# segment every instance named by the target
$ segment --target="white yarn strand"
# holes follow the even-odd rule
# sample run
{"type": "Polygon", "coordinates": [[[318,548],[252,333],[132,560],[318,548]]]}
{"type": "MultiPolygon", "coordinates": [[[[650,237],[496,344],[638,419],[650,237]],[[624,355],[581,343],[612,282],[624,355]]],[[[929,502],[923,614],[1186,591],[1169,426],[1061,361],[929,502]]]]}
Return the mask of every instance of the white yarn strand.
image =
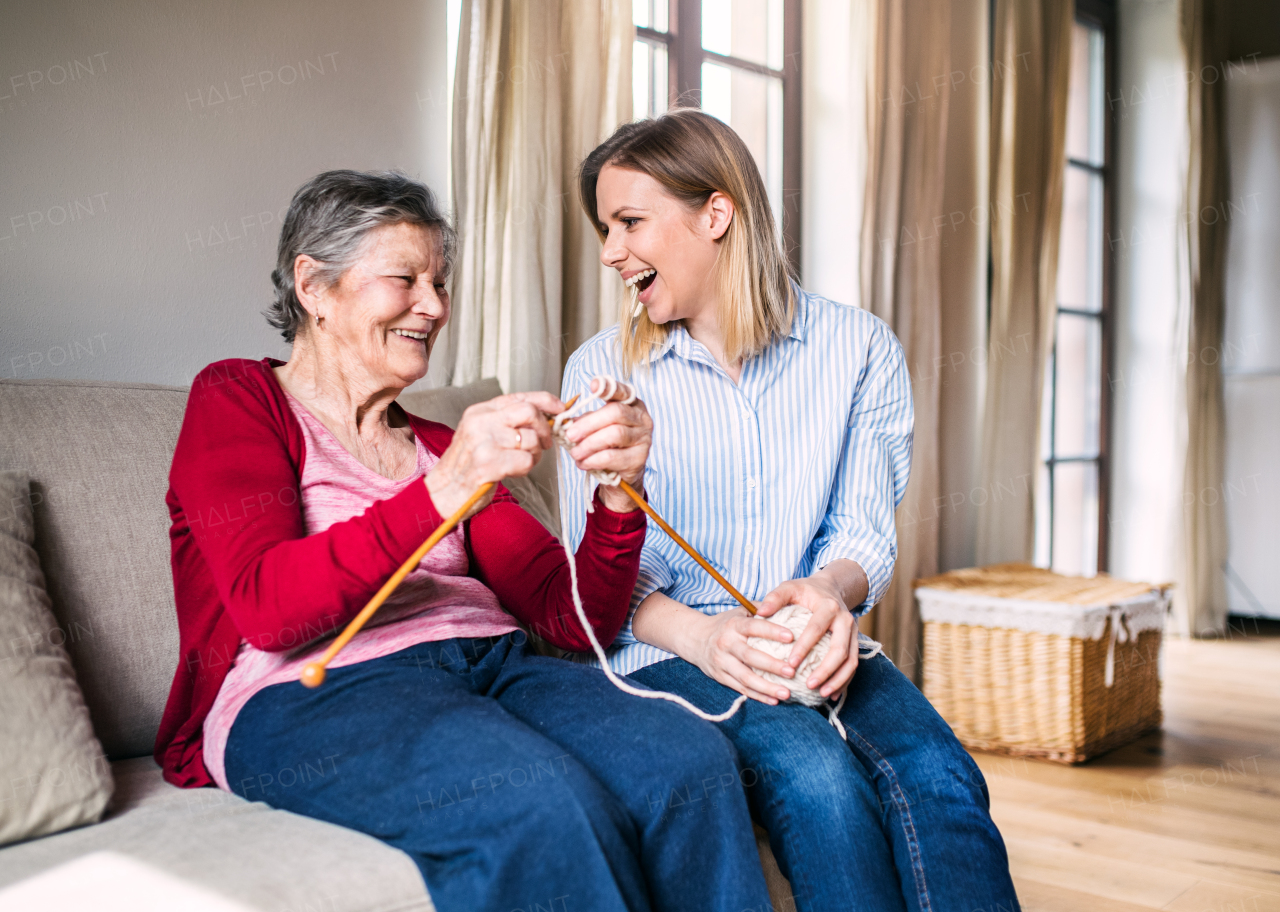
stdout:
{"type": "MultiPolygon", "coordinates": [[[[708,714],[676,694],[639,688],[625,682],[614,672],[586,614],[578,588],[575,556],[567,539],[561,539],[570,570],[571,590],[575,611],[605,675],[618,689],[635,696],[650,699],[660,699],[676,703],[700,718],[713,723],[730,719],[749,698],[741,694],[726,711],[716,715],[708,714]]],[[[625,393],[620,402],[630,405],[637,397],[634,387],[607,375],[597,375],[588,385],[589,395],[580,398],[575,405],[556,416],[552,424],[552,439],[567,451],[574,446],[565,434],[572,422],[588,412],[595,403],[606,404],[621,390],[625,393]],[[591,390],[599,385],[599,394],[591,390]]],[[[847,686],[834,704],[803,685],[762,671],[762,676],[786,685],[793,695],[789,701],[825,709],[830,723],[847,742],[847,733],[838,716],[847,699],[847,686]]],[[[793,627],[797,621],[801,631],[811,612],[797,605],[787,605],[771,620],[799,634],[793,627]]],[[[621,480],[617,472],[597,469],[584,473],[584,483],[588,488],[585,499],[589,513],[594,508],[590,489],[591,478],[606,486],[617,486],[621,480]]],[[[797,676],[808,675],[827,651],[819,648],[831,639],[828,632],[797,670],[797,676]]],[[[859,661],[868,660],[882,653],[881,643],[860,639],[858,645],[859,661]]],[[[751,645],[769,653],[768,643],[788,651],[788,645],[761,638],[750,638],[751,645]]]]}
{"type": "Polygon", "coordinates": [[[720,722],[732,717],[748,698],[744,695],[739,696],[727,711],[717,715],[708,714],[678,695],[660,691],[640,689],[624,681],[610,668],[607,657],[586,615],[578,589],[575,558],[567,540],[561,542],[570,566],[572,596],[576,614],[588,638],[606,676],[617,688],[629,694],[639,697],[653,699],[660,699],[676,703],[700,718],[710,722],[720,722]]]}

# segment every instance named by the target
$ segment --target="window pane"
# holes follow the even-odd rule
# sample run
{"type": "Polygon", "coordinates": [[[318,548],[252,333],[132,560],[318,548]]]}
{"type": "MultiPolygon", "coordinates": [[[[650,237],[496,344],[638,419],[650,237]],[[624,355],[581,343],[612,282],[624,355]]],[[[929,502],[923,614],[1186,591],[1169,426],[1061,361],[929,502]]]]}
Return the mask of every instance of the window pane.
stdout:
{"type": "Polygon", "coordinates": [[[1042,464],[1038,474],[1038,482],[1035,488],[1035,503],[1034,507],[1035,525],[1035,537],[1034,564],[1039,567],[1051,567],[1049,526],[1051,513],[1049,509],[1049,489],[1050,467],[1042,464]]]}
{"type": "Polygon", "coordinates": [[[1090,89],[1089,146],[1091,163],[1101,165],[1106,163],[1105,105],[1106,77],[1105,52],[1105,37],[1103,31],[1096,29],[1090,29],[1089,45],[1090,89]]]}
{"type": "Polygon", "coordinates": [[[633,119],[651,118],[665,112],[668,106],[668,53],[666,47],[637,39],[633,46],[633,119]]]}
{"type": "Polygon", "coordinates": [[[701,73],[702,91],[702,109],[707,113],[732,125],[732,73],[729,67],[704,62],[701,73]]]}
{"type": "Polygon", "coordinates": [[[668,14],[669,0],[632,0],[633,10],[633,22],[636,26],[653,28],[658,31],[665,32],[669,31],[668,14]]]}
{"type": "MultiPolygon", "coordinates": [[[[1042,464],[1038,473],[1034,505],[1035,531],[1034,564],[1041,567],[1050,567],[1052,562],[1050,528],[1052,515],[1050,493],[1051,470],[1049,466],[1042,464]]],[[[1039,452],[1044,459],[1052,453],[1052,421],[1054,362],[1053,352],[1050,352],[1044,375],[1042,390],[1039,452]]]]}
{"type": "Polygon", "coordinates": [[[782,35],[783,31],[783,0],[702,0],[702,43],[705,50],[781,69],[783,65],[782,35]]]}
{"type": "Polygon", "coordinates": [[[1068,101],[1066,150],[1068,157],[1098,165],[1104,164],[1105,154],[1104,109],[1105,78],[1104,36],[1100,30],[1075,23],[1072,36],[1070,84],[1068,101]]]}
{"type": "Polygon", "coordinates": [[[1052,569],[1060,573],[1093,576],[1097,569],[1098,500],[1097,493],[1097,464],[1093,462],[1056,464],[1053,469],[1053,544],[1052,569]]]}
{"type": "Polygon", "coordinates": [[[1057,291],[1057,304],[1061,307],[1099,312],[1102,306],[1103,208],[1103,180],[1101,176],[1084,169],[1068,165],[1065,173],[1059,255],[1057,291]]]}
{"type": "Polygon", "coordinates": [[[742,138],[750,150],[760,170],[777,223],[781,225],[782,205],[782,169],[783,95],[781,78],[762,75],[738,68],[704,62],[702,69],[702,110],[730,125],[742,138]]]}
{"type": "Polygon", "coordinates": [[[1096,456],[1099,448],[1101,379],[1101,324],[1099,319],[1071,314],[1058,314],[1057,322],[1056,353],[1054,363],[1056,378],[1056,399],[1054,409],[1054,455],[1058,457],[1096,456]]]}

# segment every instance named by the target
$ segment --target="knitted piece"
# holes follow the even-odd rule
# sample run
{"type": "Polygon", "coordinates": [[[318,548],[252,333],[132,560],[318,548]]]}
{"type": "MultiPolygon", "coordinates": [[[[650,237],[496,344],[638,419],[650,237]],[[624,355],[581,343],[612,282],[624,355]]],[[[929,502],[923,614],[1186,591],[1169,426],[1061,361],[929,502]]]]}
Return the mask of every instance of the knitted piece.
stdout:
{"type": "MultiPolygon", "coordinates": [[[[551,434],[554,442],[568,452],[575,444],[565,435],[574,420],[586,414],[597,402],[601,407],[611,401],[618,401],[625,405],[631,404],[638,397],[633,386],[606,375],[597,375],[588,383],[588,395],[580,397],[573,407],[558,414],[552,421],[551,434]],[[614,400],[615,395],[620,393],[621,397],[614,400]],[[600,393],[594,392],[598,386],[600,393]]],[[[585,500],[588,512],[593,512],[594,506],[590,485],[593,478],[601,484],[608,486],[617,486],[622,478],[614,471],[596,469],[584,474],[585,500]]]]}

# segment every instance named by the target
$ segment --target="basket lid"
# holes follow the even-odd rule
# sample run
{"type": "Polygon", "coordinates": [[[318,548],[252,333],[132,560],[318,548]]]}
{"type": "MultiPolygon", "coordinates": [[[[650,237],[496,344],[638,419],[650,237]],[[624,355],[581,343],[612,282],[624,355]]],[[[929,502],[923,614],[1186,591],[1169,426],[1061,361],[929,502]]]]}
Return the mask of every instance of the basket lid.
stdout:
{"type": "Polygon", "coordinates": [[[961,569],[915,581],[915,587],[954,592],[969,595],[1085,606],[1102,606],[1142,596],[1157,591],[1162,595],[1171,585],[1119,580],[1101,573],[1094,577],[1066,576],[1025,563],[1011,562],[976,568],[961,569]]]}
{"type": "Polygon", "coordinates": [[[1125,641],[1129,635],[1163,628],[1169,604],[1166,586],[1127,582],[1104,576],[1089,578],[1064,576],[1026,564],[1016,563],[955,571],[919,581],[915,590],[923,621],[1018,630],[1095,640],[1101,638],[1109,625],[1115,638],[1123,627],[1125,641]]]}

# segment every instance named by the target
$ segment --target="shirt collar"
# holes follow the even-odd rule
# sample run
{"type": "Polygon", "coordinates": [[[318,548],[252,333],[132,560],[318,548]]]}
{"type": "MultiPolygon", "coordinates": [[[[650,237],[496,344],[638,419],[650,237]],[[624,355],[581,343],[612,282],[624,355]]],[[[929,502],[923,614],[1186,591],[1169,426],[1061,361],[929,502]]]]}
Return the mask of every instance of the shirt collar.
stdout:
{"type": "Polygon", "coordinates": [[[795,282],[789,280],[796,300],[795,310],[788,337],[799,341],[804,342],[807,323],[809,294],[795,282]]]}
{"type": "MultiPolygon", "coordinates": [[[[686,360],[702,360],[694,358],[694,341],[682,324],[678,324],[667,335],[664,341],[654,350],[649,359],[651,363],[659,360],[669,351],[686,360]]],[[[809,295],[796,282],[790,281],[791,287],[795,296],[795,310],[788,334],[788,338],[803,342],[807,325],[809,295]]]]}

